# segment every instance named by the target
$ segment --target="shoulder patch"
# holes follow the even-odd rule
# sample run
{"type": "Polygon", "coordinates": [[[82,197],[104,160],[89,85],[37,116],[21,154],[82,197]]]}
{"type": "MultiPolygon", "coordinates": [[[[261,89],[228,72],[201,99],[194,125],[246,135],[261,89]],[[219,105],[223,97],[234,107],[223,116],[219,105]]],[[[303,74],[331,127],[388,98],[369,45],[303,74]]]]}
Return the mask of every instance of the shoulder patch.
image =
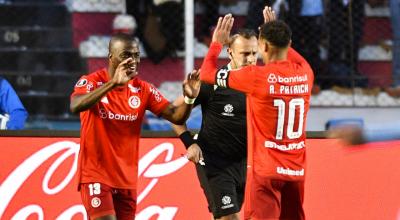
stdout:
{"type": "Polygon", "coordinates": [[[85,86],[88,82],[88,80],[86,79],[80,79],[76,84],[75,86],[77,87],[81,87],[85,86]]]}

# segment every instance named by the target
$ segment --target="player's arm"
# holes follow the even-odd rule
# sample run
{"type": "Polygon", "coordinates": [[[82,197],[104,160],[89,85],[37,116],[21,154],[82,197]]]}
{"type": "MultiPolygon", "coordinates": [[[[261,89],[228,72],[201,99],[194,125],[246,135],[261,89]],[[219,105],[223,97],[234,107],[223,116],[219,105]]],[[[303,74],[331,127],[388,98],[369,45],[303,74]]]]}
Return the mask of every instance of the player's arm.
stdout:
{"type": "Polygon", "coordinates": [[[86,94],[82,95],[75,95],[71,97],[70,105],[70,109],[72,113],[78,113],[86,110],[90,108],[96,103],[109,91],[113,89],[116,85],[113,81],[109,81],[102,86],[86,94]]]}
{"type": "Polygon", "coordinates": [[[165,119],[175,124],[183,124],[189,116],[194,104],[195,100],[199,93],[201,83],[199,77],[199,71],[193,69],[192,73],[188,74],[187,79],[183,82],[184,102],[181,104],[176,106],[171,103],[161,112],[161,116],[165,119]]]}
{"type": "MultiPolygon", "coordinates": [[[[197,163],[203,159],[202,151],[196,142],[193,138],[193,136],[189,130],[187,128],[186,124],[180,125],[172,124],[172,127],[174,131],[178,136],[184,145],[187,150],[187,159],[195,163],[197,163]]],[[[184,97],[182,96],[178,98],[173,102],[173,105],[178,106],[183,104],[184,102],[184,97]]]]}
{"type": "Polygon", "coordinates": [[[251,93],[254,88],[255,75],[254,66],[249,66],[242,68],[238,70],[229,70],[221,69],[217,72],[217,60],[220,53],[222,49],[224,43],[228,41],[230,32],[233,24],[233,17],[229,14],[223,18],[219,18],[218,22],[213,34],[212,41],[210,47],[201,67],[200,79],[205,82],[209,84],[215,84],[221,87],[227,87],[247,93],[251,93]]]}
{"type": "Polygon", "coordinates": [[[95,104],[108,92],[117,86],[123,85],[127,83],[131,79],[138,74],[135,72],[128,73],[128,63],[132,62],[132,58],[128,58],[119,64],[112,79],[100,87],[86,94],[78,94],[71,97],[70,105],[70,109],[72,113],[76,113],[84,111],[90,108],[95,104]]]}
{"type": "Polygon", "coordinates": [[[1,87],[0,96],[0,112],[4,112],[8,114],[9,115],[9,119],[7,123],[6,124],[6,128],[10,130],[21,129],[24,127],[24,124],[28,114],[20,100],[17,95],[15,91],[9,83],[5,80],[0,80],[0,89],[1,87]]]}
{"type": "Polygon", "coordinates": [[[310,66],[309,65],[305,58],[299,54],[296,50],[291,47],[289,47],[287,57],[288,60],[292,62],[296,63],[303,66],[306,65],[310,66]]]}
{"type": "MultiPolygon", "coordinates": [[[[174,131],[178,136],[185,132],[186,130],[187,132],[187,127],[185,123],[181,124],[175,124],[173,123],[171,124],[174,131]]],[[[181,96],[177,98],[172,104],[172,105],[177,106],[183,105],[185,103],[184,100],[184,96],[181,96]]]]}
{"type": "Polygon", "coordinates": [[[234,19],[231,14],[229,14],[224,16],[224,18],[219,17],[217,24],[212,37],[212,42],[205,58],[201,67],[201,80],[209,84],[215,84],[215,75],[217,71],[217,60],[220,53],[224,44],[228,42],[234,19]]]}

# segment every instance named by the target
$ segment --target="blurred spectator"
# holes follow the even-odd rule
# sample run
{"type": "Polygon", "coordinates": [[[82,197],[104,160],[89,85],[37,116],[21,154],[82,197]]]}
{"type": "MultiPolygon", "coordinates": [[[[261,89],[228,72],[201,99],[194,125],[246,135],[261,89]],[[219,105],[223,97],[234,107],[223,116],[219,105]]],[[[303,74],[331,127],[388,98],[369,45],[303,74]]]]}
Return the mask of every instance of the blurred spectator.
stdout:
{"type": "MultiPolygon", "coordinates": [[[[263,17],[258,15],[262,14],[262,11],[266,5],[272,5],[273,0],[250,0],[249,3],[248,11],[245,26],[246,29],[254,30],[258,30],[258,27],[262,25],[263,23],[263,17]]],[[[214,22],[216,20],[215,18],[214,22]]]]}
{"type": "Polygon", "coordinates": [[[135,36],[136,36],[137,27],[137,23],[135,18],[133,16],[126,14],[120,14],[116,16],[113,21],[113,34],[122,33],[129,34],[135,36]]]}
{"type": "Polygon", "coordinates": [[[28,114],[16,93],[12,87],[5,78],[0,77],[0,120],[1,130],[16,130],[24,128],[24,124],[27,118],[28,114]]]}
{"type": "Polygon", "coordinates": [[[319,77],[321,73],[321,67],[320,48],[319,50],[321,39],[322,27],[323,9],[324,9],[322,0],[288,0],[289,6],[289,10],[287,13],[287,21],[291,28],[293,33],[292,38],[292,46],[302,55],[303,55],[310,64],[314,72],[316,79],[315,83],[319,84],[319,77]]]}
{"type": "Polygon", "coordinates": [[[126,1],[127,7],[127,12],[135,17],[138,23],[138,35],[143,43],[148,58],[154,62],[157,63],[161,62],[166,56],[176,56],[176,51],[183,49],[184,36],[183,17],[183,5],[182,0],[155,0],[151,1],[140,0],[136,1],[126,1]]]}
{"type": "MultiPolygon", "coordinates": [[[[203,9],[203,13],[201,16],[201,20],[199,28],[199,30],[196,34],[198,37],[199,41],[204,43],[204,44],[208,46],[211,42],[211,38],[215,23],[213,22],[218,19],[219,15],[219,9],[221,5],[228,6],[237,4],[237,0],[198,0],[201,5],[203,9]]],[[[254,0],[250,1],[251,2],[254,0]]]]}
{"type": "Polygon", "coordinates": [[[390,10],[391,14],[390,18],[391,18],[392,29],[393,33],[393,47],[392,51],[393,55],[392,61],[393,81],[393,83],[394,87],[392,88],[387,89],[388,94],[395,97],[400,97],[400,0],[390,0],[389,3],[390,10]]]}
{"type": "Polygon", "coordinates": [[[364,17],[365,15],[364,10],[365,0],[331,0],[328,5],[327,11],[328,29],[329,27],[328,52],[329,72],[332,78],[331,82],[335,85],[345,87],[350,87],[353,85],[357,87],[367,87],[368,81],[366,77],[359,74],[357,66],[358,62],[358,52],[363,32],[364,17]],[[354,84],[350,79],[354,80],[354,84]]]}
{"type": "Polygon", "coordinates": [[[201,20],[199,29],[199,41],[203,42],[204,44],[208,46],[210,44],[211,40],[211,35],[215,21],[218,19],[219,13],[219,8],[220,4],[219,0],[199,0],[199,1],[203,8],[203,13],[201,17],[201,20]]]}

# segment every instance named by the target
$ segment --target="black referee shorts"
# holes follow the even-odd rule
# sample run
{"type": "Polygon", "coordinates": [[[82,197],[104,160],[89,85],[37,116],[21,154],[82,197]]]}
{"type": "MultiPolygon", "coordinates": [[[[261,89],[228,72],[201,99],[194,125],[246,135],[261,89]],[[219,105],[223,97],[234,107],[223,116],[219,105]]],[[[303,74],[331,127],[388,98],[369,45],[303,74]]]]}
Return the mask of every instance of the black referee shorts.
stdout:
{"type": "Polygon", "coordinates": [[[218,218],[239,212],[243,203],[246,177],[246,159],[241,160],[243,161],[229,163],[221,168],[212,163],[208,163],[205,160],[205,166],[198,164],[196,166],[197,173],[200,183],[208,202],[208,208],[211,213],[213,213],[214,218],[218,218]]]}

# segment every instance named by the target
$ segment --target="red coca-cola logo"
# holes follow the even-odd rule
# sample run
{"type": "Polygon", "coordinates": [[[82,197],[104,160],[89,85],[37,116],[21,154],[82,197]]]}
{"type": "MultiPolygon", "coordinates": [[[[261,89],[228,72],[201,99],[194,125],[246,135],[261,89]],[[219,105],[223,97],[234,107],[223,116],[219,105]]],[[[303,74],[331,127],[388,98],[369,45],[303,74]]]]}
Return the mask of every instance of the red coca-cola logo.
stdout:
{"type": "MultiPolygon", "coordinates": [[[[305,201],[304,205],[307,219],[341,220],[354,219],[372,220],[379,219],[400,219],[399,200],[400,167],[396,166],[400,152],[400,142],[376,144],[366,148],[348,148],[342,146],[332,139],[326,140],[311,139],[307,141],[308,169],[306,180],[305,201]]],[[[76,189],[75,178],[79,138],[28,138],[20,137],[14,138],[0,137],[0,220],[11,220],[31,219],[68,220],[72,219],[77,220],[88,219],[81,202],[80,196],[76,189]]],[[[178,139],[158,138],[146,138],[140,140],[140,146],[137,219],[142,220],[185,220],[189,219],[196,220],[210,219],[207,209],[206,201],[196,177],[193,165],[179,155],[186,151],[178,139]]]]}
{"type": "MultiPolygon", "coordinates": [[[[15,158],[15,165],[5,177],[1,176],[0,195],[0,219],[25,219],[29,218],[40,219],[88,219],[85,210],[81,203],[79,194],[76,190],[75,178],[79,148],[78,139],[51,141],[51,139],[36,138],[32,141],[13,141],[15,152],[24,151],[19,157],[17,153],[7,156],[15,158]],[[29,144],[37,146],[30,148],[29,144]]],[[[192,185],[195,178],[192,167],[187,166],[188,160],[180,156],[173,143],[154,139],[150,141],[144,141],[141,145],[141,154],[138,173],[139,177],[138,196],[138,209],[136,219],[142,220],[149,219],[156,219],[165,220],[185,218],[186,215],[181,206],[185,204],[185,199],[176,199],[187,195],[182,191],[175,190],[181,194],[175,194],[168,186],[172,182],[181,186],[192,185]],[[188,183],[182,180],[188,179],[188,183]],[[169,194],[164,192],[170,190],[169,194]]],[[[200,215],[206,215],[205,202],[196,185],[194,191],[187,187],[190,194],[195,196],[195,209],[202,203],[204,209],[200,215]]],[[[5,157],[3,153],[0,158],[5,157]]],[[[1,174],[5,170],[1,169],[1,174]]]]}

